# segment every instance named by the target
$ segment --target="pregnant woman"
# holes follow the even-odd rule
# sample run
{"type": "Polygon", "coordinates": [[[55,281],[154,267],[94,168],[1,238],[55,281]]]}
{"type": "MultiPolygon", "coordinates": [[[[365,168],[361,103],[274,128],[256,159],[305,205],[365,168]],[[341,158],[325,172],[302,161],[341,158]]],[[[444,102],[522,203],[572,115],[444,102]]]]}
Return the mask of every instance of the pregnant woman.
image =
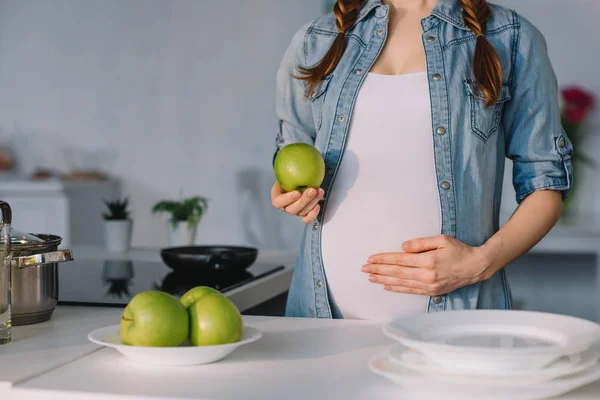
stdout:
{"type": "Polygon", "coordinates": [[[531,23],[511,10],[479,0],[338,0],[332,13],[304,26],[294,37],[284,57],[277,78],[278,150],[290,143],[302,142],[315,146],[325,158],[326,174],[321,189],[285,193],[276,182],[271,192],[273,206],[301,218],[307,223],[287,302],[288,317],[347,318],[385,321],[421,313],[467,309],[511,309],[511,300],[504,267],[535,245],[552,227],[560,216],[562,200],[572,185],[571,143],[561,127],[557,85],[543,36],[531,23]],[[513,161],[513,181],[519,208],[500,230],[499,215],[505,157],[513,161]]]}

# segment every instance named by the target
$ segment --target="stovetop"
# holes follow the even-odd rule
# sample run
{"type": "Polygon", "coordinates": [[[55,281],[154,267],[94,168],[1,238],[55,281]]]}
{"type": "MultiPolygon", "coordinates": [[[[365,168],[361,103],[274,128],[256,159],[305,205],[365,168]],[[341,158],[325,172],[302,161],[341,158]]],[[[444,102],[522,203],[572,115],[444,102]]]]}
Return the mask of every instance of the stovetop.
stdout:
{"type": "Polygon", "coordinates": [[[121,307],[127,305],[133,296],[141,292],[149,290],[159,290],[167,292],[179,297],[192,288],[198,286],[209,286],[225,293],[243,285],[284,269],[283,265],[273,265],[258,263],[241,272],[222,272],[218,274],[202,275],[182,275],[178,274],[161,262],[118,260],[76,260],[58,265],[59,287],[59,304],[68,305],[103,306],[114,306],[121,307]]]}

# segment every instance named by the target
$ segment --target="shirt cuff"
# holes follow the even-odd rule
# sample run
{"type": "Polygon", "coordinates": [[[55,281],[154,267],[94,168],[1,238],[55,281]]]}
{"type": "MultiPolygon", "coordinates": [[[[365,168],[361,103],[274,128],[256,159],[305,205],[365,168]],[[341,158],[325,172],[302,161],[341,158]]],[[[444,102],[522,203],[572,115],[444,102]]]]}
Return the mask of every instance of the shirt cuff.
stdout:
{"type": "Polygon", "coordinates": [[[516,193],[516,200],[519,205],[528,195],[539,190],[547,190],[560,191],[564,200],[572,187],[572,167],[570,159],[566,159],[559,162],[550,161],[527,163],[515,163],[513,172],[515,176],[514,181],[514,186],[516,193]]]}

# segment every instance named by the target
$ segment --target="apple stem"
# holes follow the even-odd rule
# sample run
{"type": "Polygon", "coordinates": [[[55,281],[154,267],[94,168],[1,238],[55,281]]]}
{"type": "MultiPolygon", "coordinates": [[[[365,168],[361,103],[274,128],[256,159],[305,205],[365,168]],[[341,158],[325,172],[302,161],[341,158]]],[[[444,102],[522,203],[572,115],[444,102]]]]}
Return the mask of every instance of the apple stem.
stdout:
{"type": "Polygon", "coordinates": [[[122,320],[132,322],[135,320],[127,318],[124,316],[123,315],[122,320]]]}

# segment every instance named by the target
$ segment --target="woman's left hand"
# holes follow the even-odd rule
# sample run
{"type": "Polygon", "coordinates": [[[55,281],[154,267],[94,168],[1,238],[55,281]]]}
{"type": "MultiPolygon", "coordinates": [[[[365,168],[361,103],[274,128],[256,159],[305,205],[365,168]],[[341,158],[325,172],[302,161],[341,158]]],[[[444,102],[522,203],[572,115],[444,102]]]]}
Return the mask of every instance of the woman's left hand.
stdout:
{"type": "Polygon", "coordinates": [[[494,272],[489,271],[490,262],[483,247],[473,247],[465,244],[458,240],[445,235],[441,235],[433,237],[415,239],[402,244],[404,252],[394,253],[381,253],[370,256],[367,264],[362,267],[362,271],[369,274],[369,281],[384,285],[384,289],[393,292],[428,295],[433,296],[446,294],[462,287],[490,278],[494,272]]]}

